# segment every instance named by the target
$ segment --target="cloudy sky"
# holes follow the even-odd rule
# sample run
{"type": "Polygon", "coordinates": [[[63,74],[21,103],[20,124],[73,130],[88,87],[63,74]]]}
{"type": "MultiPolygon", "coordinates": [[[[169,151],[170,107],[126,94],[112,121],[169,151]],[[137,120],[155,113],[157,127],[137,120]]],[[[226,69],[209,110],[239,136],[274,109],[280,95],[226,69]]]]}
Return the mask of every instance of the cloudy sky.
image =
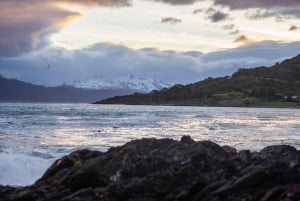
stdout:
{"type": "Polygon", "coordinates": [[[178,83],[191,83],[205,78],[228,75],[240,68],[245,68],[265,65],[269,66],[286,58],[295,56],[300,53],[300,1],[295,0],[184,0],[44,0],[0,0],[0,74],[5,76],[48,85],[55,85],[74,80],[91,78],[95,76],[102,76],[115,79],[132,74],[142,77],[149,77],[159,79],[173,84],[178,83]]]}

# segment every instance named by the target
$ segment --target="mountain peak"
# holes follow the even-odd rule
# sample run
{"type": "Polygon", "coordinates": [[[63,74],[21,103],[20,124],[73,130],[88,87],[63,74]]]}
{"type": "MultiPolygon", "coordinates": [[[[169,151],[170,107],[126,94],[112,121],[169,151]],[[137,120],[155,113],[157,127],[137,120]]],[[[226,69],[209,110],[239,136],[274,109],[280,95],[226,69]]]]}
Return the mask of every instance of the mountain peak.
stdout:
{"type": "Polygon", "coordinates": [[[171,86],[171,85],[163,82],[159,80],[152,78],[147,78],[139,77],[133,74],[131,74],[126,77],[121,77],[113,79],[102,77],[104,76],[96,76],[82,80],[74,81],[68,84],[70,85],[78,88],[93,89],[128,89],[133,90],[139,92],[149,92],[153,90],[159,90],[163,88],[167,88],[171,86]]]}

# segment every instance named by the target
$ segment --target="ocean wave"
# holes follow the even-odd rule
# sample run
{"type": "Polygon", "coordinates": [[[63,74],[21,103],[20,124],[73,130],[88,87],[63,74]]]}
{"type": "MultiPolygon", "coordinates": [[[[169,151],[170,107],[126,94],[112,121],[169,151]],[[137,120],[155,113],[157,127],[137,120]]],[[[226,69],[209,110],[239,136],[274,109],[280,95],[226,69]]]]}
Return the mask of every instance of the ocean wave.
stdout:
{"type": "Polygon", "coordinates": [[[18,185],[16,186],[30,185],[35,182],[39,178],[40,178],[46,169],[52,164],[55,159],[46,159],[37,157],[18,154],[11,154],[0,152],[0,184],[3,185],[18,185]]]}

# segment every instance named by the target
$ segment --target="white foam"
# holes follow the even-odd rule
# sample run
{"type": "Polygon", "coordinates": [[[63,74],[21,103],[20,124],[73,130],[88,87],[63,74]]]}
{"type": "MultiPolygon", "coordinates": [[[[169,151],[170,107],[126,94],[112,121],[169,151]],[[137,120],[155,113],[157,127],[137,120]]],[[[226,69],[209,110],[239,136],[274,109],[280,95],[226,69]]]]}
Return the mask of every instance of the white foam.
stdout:
{"type": "Polygon", "coordinates": [[[10,185],[17,186],[30,185],[34,183],[37,179],[41,177],[45,170],[52,164],[55,159],[45,159],[37,157],[23,155],[19,154],[19,155],[14,154],[0,153],[0,185],[10,185]]]}

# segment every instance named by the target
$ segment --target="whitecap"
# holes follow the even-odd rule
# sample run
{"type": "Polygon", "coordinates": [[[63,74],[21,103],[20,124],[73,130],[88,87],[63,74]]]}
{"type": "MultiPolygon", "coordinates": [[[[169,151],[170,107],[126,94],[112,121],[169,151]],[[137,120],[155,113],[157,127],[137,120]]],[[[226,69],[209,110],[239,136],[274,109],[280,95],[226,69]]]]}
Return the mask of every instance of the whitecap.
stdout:
{"type": "Polygon", "coordinates": [[[0,155],[0,185],[10,185],[17,186],[30,185],[34,183],[37,179],[41,177],[45,170],[52,164],[55,159],[47,159],[36,157],[18,154],[10,154],[1,152],[0,155]]]}

